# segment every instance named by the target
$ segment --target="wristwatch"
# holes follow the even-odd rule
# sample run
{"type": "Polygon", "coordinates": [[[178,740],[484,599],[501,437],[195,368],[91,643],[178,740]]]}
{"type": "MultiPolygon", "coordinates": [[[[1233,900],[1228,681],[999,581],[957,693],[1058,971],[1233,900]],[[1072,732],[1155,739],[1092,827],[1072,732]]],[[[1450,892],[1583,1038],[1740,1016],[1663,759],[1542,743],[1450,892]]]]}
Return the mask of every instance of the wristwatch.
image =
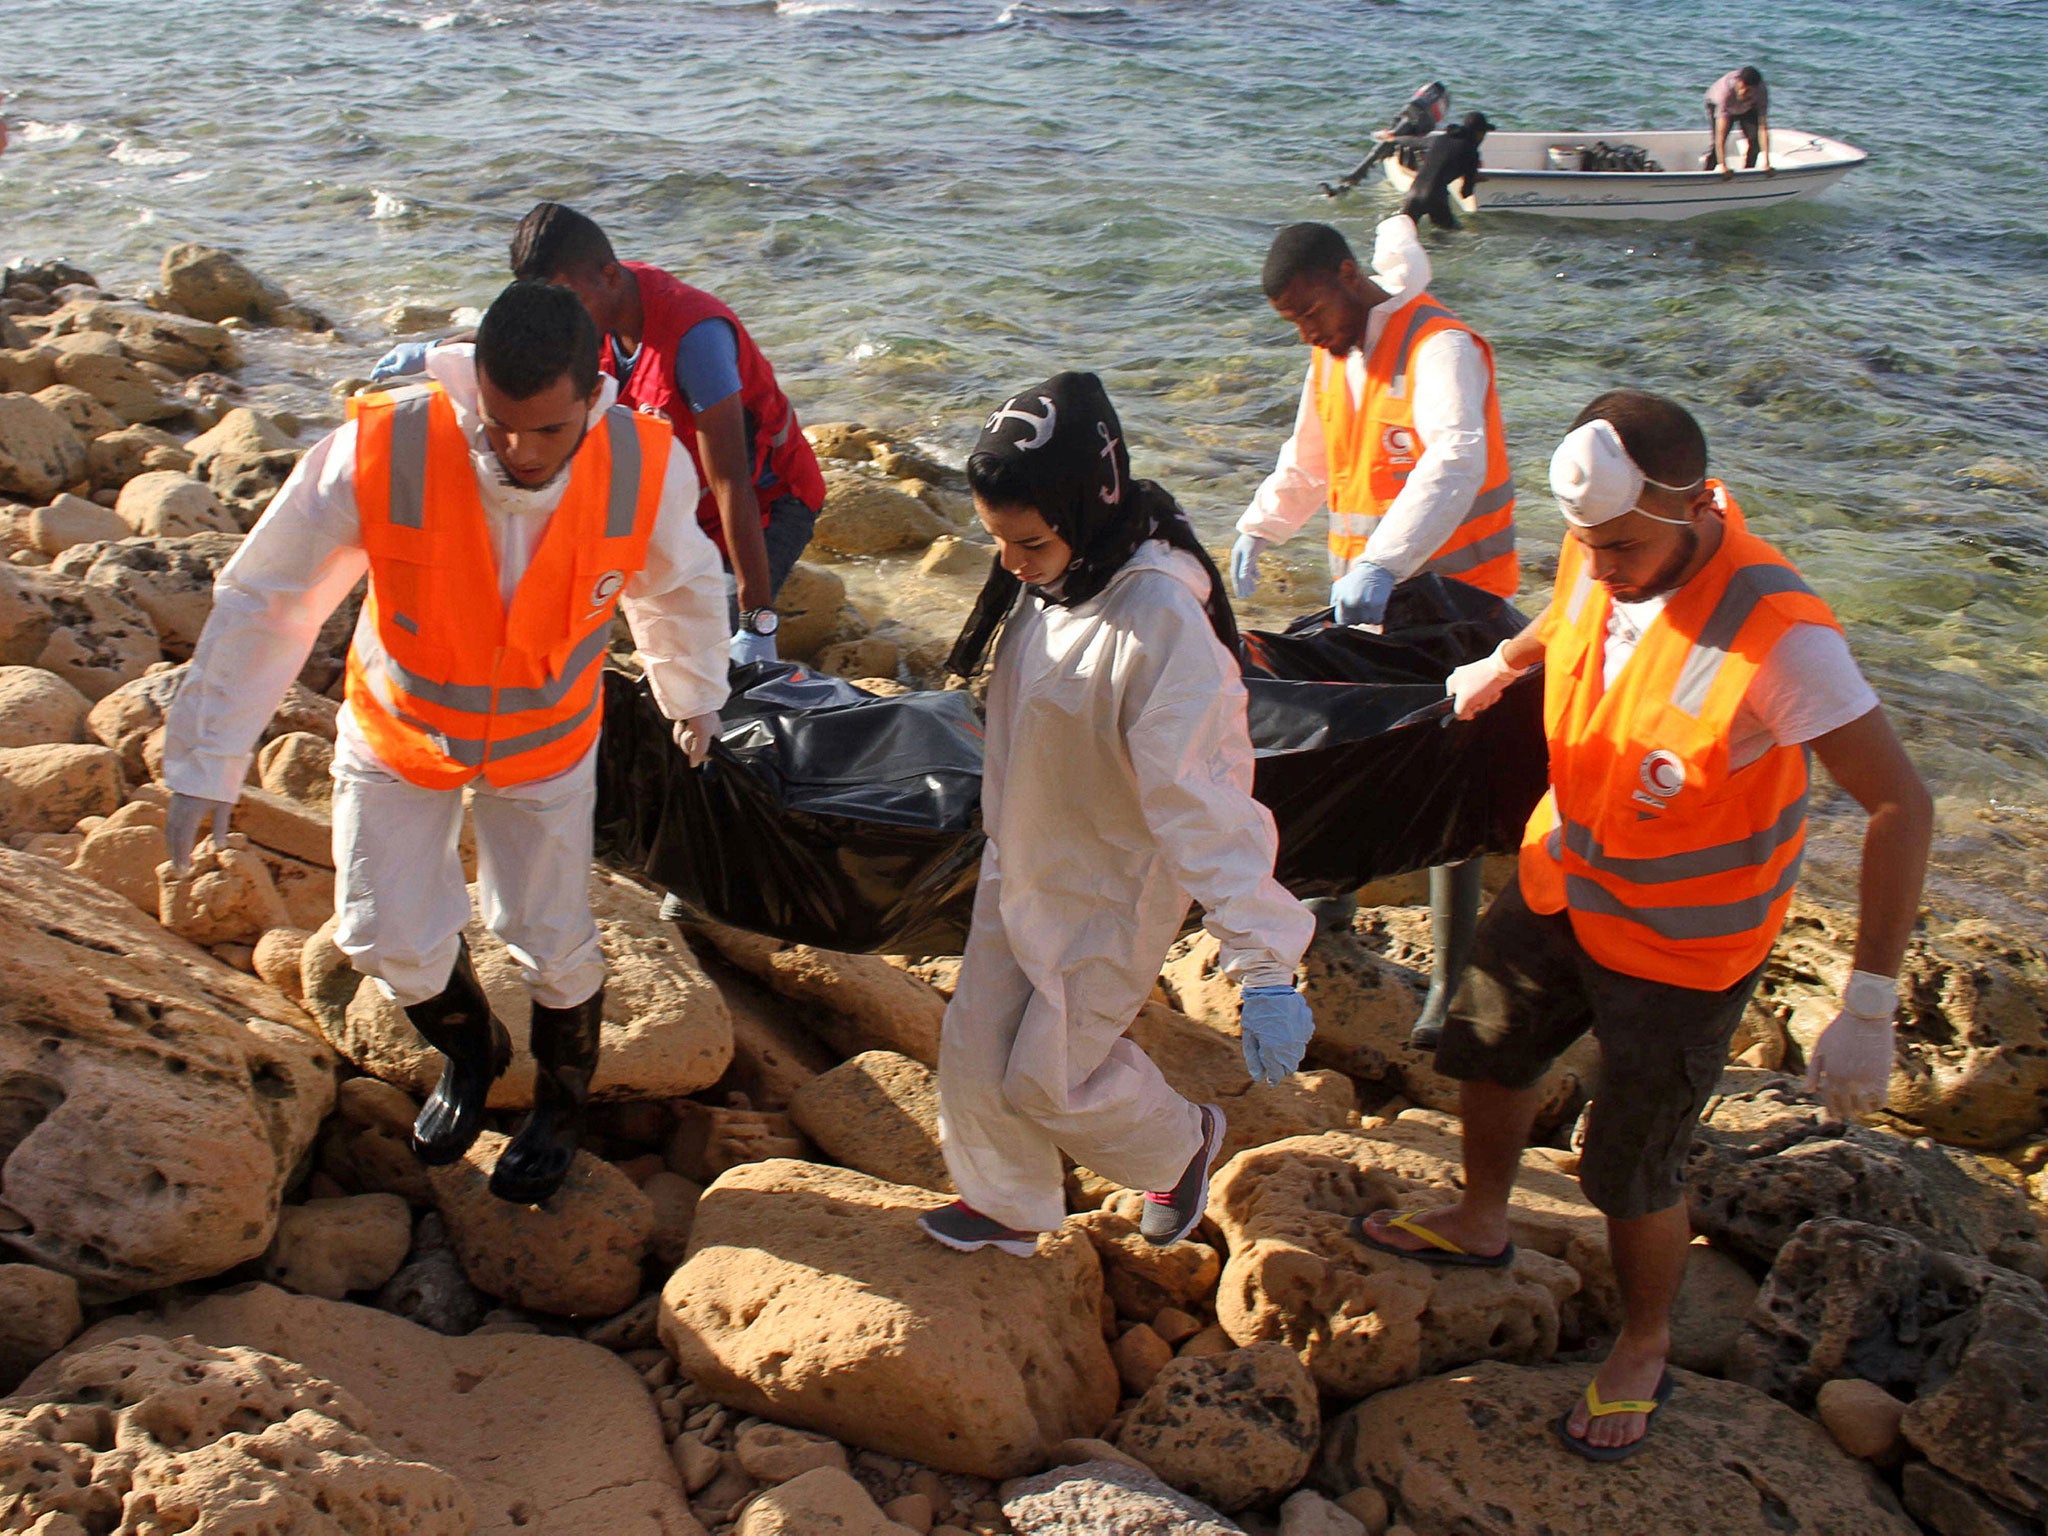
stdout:
{"type": "Polygon", "coordinates": [[[773,636],[779,628],[779,615],[774,609],[765,607],[745,611],[740,617],[740,626],[743,631],[759,636],[773,636]]]}

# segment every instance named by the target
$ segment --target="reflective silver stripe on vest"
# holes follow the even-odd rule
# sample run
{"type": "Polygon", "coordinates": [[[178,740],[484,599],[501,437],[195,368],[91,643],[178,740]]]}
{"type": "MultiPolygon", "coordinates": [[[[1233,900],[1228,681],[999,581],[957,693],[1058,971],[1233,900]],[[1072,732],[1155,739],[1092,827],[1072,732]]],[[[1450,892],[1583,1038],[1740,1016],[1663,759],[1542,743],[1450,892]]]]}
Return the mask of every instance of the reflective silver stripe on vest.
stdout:
{"type": "Polygon", "coordinates": [[[1582,560],[1565,606],[1565,617],[1568,623],[1576,624],[1581,616],[1585,603],[1591,592],[1593,584],[1589,568],[1582,560]]]}
{"type": "Polygon", "coordinates": [[[1610,916],[1633,922],[1666,939],[1681,941],[1724,938],[1757,930],[1768,920],[1772,906],[1795,886],[1802,859],[1794,858],[1769,890],[1758,895],[1723,904],[1662,907],[1638,907],[1627,904],[1590,877],[1572,874],[1566,878],[1566,896],[1569,907],[1582,913],[1610,916]]]}
{"type": "Polygon", "coordinates": [[[390,657],[380,644],[364,650],[363,661],[373,671],[381,672],[410,696],[450,709],[481,716],[496,713],[504,714],[555,707],[578,681],[588,666],[606,651],[611,626],[607,623],[596,626],[572,651],[560,674],[545,684],[533,687],[504,687],[494,690],[488,685],[442,683],[418,676],[390,657]]]}
{"type": "Polygon", "coordinates": [[[606,538],[630,537],[634,529],[642,468],[642,451],[632,412],[622,407],[614,407],[605,414],[611,455],[610,482],[605,531],[606,538]]]}
{"type": "Polygon", "coordinates": [[[1405,329],[1396,346],[1388,393],[1397,398],[1405,396],[1408,368],[1417,332],[1424,323],[1433,318],[1455,319],[1447,309],[1433,303],[1422,303],[1409,313],[1405,329]]]}
{"type": "Polygon", "coordinates": [[[550,744],[571,735],[588,721],[601,702],[602,689],[593,689],[586,705],[573,716],[538,730],[490,743],[468,738],[452,737],[414,716],[398,712],[397,719],[428,737],[443,754],[464,767],[481,769],[489,759],[501,761],[550,744]]]}
{"type": "Polygon", "coordinates": [[[398,400],[391,408],[389,514],[392,525],[416,530],[424,527],[424,498],[431,394],[398,400]]]}
{"type": "Polygon", "coordinates": [[[1809,804],[1804,791],[1780,815],[1774,824],[1742,839],[1706,848],[1653,857],[1629,857],[1607,854],[1589,827],[1567,819],[1552,836],[1553,840],[1562,832],[1562,844],[1598,872],[1632,883],[1645,885],[1676,882],[1763,866],[1782,848],[1798,839],[1804,829],[1809,804]]]}
{"type": "Polygon", "coordinates": [[[1504,555],[1512,554],[1516,546],[1516,530],[1511,526],[1425,563],[1424,570],[1444,575],[1454,575],[1474,569],[1504,555]]]}
{"type": "Polygon", "coordinates": [[[1764,597],[1796,592],[1812,596],[1811,589],[1793,568],[1772,564],[1757,564],[1738,568],[1685,657],[1670,699],[1672,706],[1697,719],[1735,640],[1764,597]]]}

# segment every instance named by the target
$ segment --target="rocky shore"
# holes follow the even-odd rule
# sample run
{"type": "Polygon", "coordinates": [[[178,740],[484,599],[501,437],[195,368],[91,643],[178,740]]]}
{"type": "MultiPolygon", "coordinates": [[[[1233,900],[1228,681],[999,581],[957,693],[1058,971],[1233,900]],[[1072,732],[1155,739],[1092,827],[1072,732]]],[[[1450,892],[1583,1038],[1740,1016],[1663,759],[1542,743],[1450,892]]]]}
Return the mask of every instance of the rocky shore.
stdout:
{"type": "MultiPolygon", "coordinates": [[[[1204,1226],[1166,1250],[1137,1236],[1138,1196],[1075,1168],[1068,1224],[1030,1259],[945,1253],[917,1235],[915,1214],[945,1198],[932,1069],[953,963],[845,955],[658,920],[658,894],[605,869],[591,876],[611,977],[592,1132],[565,1189],[542,1209],[506,1207],[485,1189],[504,1119],[456,1166],[423,1170],[405,1137],[435,1064],[399,1013],[362,986],[332,944],[328,766],[353,602],[336,615],[269,731],[227,840],[180,883],[163,864],[162,716],[209,609],[211,582],[322,423],[252,410],[236,375],[253,329],[325,322],[225,252],[176,247],[153,294],[120,297],[65,263],[7,269],[0,298],[0,1247],[0,1530],[555,1535],[1249,1532],[1336,1536],[1613,1530],[2004,1535],[2048,1523],[2048,950],[1982,920],[1930,922],[1909,955],[1890,1113],[1868,1128],[1832,1122],[1796,1078],[1850,963],[1843,913],[1800,905],[1737,1041],[1688,1173],[1699,1235],[1678,1316],[1676,1392],[1647,1453],[1616,1469],[1566,1457],[1549,1426],[1591,1373],[1618,1316],[1601,1220],[1577,1191],[1572,1137],[1596,1063],[1590,1044],[1560,1063],[1516,1204],[1517,1263],[1504,1272],[1444,1271],[1364,1250],[1345,1235],[1351,1216],[1456,1187],[1455,1089],[1405,1042],[1429,959],[1419,880],[1367,890],[1352,929],[1317,942],[1306,971],[1319,1029],[1305,1070],[1279,1086],[1247,1086],[1212,940],[1178,945],[1134,1031],[1183,1092],[1228,1106],[1231,1136],[1204,1226]]],[[[811,553],[785,591],[782,653],[879,690],[943,686],[942,653],[987,561],[958,474],[888,434],[834,423],[810,428],[831,487],[811,553]]],[[[528,1021],[515,962],[473,924],[478,973],[517,1041],[528,1021]]],[[[492,1101],[508,1121],[532,1092],[524,1049],[492,1101]]]]}

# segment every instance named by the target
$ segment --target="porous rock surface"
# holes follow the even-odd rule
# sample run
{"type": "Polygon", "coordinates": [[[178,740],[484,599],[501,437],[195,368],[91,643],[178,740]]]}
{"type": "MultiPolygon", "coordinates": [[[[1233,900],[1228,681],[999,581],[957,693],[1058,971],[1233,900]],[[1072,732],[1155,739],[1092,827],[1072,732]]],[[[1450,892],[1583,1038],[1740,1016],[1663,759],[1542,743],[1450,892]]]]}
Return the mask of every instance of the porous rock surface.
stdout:
{"type": "Polygon", "coordinates": [[[1343,1413],[1330,1427],[1316,1475],[1317,1485],[1337,1495],[1365,1485],[1382,1491],[1401,1525],[1418,1532],[1486,1531],[1491,1536],[1548,1536],[1560,1530],[1714,1532],[1718,1536],[1915,1536],[1916,1528],[1871,1469],[1840,1451],[1821,1427],[1760,1392],[1737,1384],[1675,1371],[1676,1391],[1655,1417],[1652,1445],[1621,1468],[1588,1462],[1558,1445],[1553,1427],[1592,1376],[1592,1365],[1528,1367],[1488,1361],[1374,1396],[1343,1413]]]}
{"type": "Polygon", "coordinates": [[[1117,1405],[1117,1377],[1100,1329],[1100,1267],[1088,1240],[1076,1231],[1048,1235],[1028,1263],[992,1250],[963,1255],[942,1249],[916,1229],[917,1214],[944,1202],[940,1196],[837,1168],[780,1159],[736,1167],[713,1182],[698,1204],[687,1259],[663,1290],[659,1333],[683,1372],[729,1406],[941,1469],[997,1478],[1035,1471],[1061,1440],[1098,1433],[1117,1405]]]}
{"type": "Polygon", "coordinates": [[[125,900],[44,860],[0,849],[0,1196],[27,1224],[6,1240],[40,1264],[72,1274],[92,1293],[123,1294],[211,1276],[264,1252],[272,1238],[283,1188],[334,1100],[334,1055],[303,1028],[303,1017],[275,993],[152,923],[125,900]]]}

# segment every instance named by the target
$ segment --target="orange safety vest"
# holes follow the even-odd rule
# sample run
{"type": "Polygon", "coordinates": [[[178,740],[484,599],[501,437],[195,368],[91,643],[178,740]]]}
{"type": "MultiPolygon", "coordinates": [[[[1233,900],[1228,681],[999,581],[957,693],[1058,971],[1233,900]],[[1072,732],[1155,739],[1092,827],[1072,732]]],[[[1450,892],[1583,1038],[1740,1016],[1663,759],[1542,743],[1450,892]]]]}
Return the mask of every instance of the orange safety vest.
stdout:
{"type": "Polygon", "coordinates": [[[1479,346],[1488,368],[1486,408],[1487,469],[1483,485],[1461,524],[1421,569],[1458,580],[1503,597],[1513,597],[1519,584],[1514,515],[1515,497],[1494,377],[1491,346],[1425,292],[1391,313],[1368,359],[1363,403],[1354,407],[1342,359],[1317,348],[1311,366],[1313,396],[1324,433],[1329,471],[1329,557],[1333,576],[1341,575],[1364,552],[1372,532],[1405,485],[1423,449],[1414,427],[1409,371],[1415,348],[1430,336],[1446,330],[1464,331],[1479,346]]]}
{"type": "Polygon", "coordinates": [[[1520,887],[1531,909],[1549,914],[1568,908],[1574,934],[1596,962],[1625,974],[1699,990],[1726,990],[1763,962],[1780,930],[1800,866],[1806,828],[1808,760],[1804,747],[1773,746],[1758,760],[1730,772],[1730,741],[1736,713],[1774,644],[1796,623],[1841,628],[1827,605],[1773,547],[1747,530],[1740,508],[1718,483],[1710,480],[1726,521],[1721,547],[1700,572],[1670,596],[1609,689],[1602,684],[1610,597],[1592,578],[1583,548],[1569,536],[1564,542],[1552,607],[1545,618],[1545,719],[1551,788],[1527,824],[1519,856],[1520,887]]]}
{"type": "Polygon", "coordinates": [[[571,768],[595,742],[601,723],[601,671],[619,593],[645,561],[673,439],[667,422],[614,406],[588,434],[571,462],[568,484],[506,609],[467,440],[444,391],[437,386],[353,397],[348,410],[357,427],[354,485],[370,572],[368,592],[346,663],[347,701],[375,755],[404,780],[427,788],[455,789],[480,775],[498,787],[543,779],[571,768]]]}

